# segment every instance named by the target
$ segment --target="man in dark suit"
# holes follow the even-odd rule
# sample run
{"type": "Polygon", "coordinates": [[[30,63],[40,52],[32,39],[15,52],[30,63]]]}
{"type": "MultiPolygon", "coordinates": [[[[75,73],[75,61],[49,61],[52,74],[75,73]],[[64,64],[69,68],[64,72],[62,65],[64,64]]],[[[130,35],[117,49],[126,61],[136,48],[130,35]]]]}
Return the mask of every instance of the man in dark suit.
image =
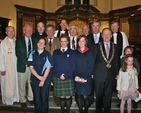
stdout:
{"type": "Polygon", "coordinates": [[[88,35],[87,37],[88,39],[88,47],[91,49],[93,46],[94,45],[100,42],[102,42],[102,36],[101,38],[100,28],[101,24],[99,20],[94,20],[91,25],[92,27],[92,29],[93,33],[88,35]]]}
{"type": "Polygon", "coordinates": [[[112,33],[110,29],[109,28],[105,28],[104,30],[103,28],[102,34],[103,42],[100,43],[95,45],[94,50],[95,59],[94,74],[93,72],[94,78],[94,83],[96,95],[96,113],[110,113],[111,105],[112,98],[113,86],[116,76],[117,74],[118,76],[119,66],[119,61],[120,59],[118,53],[118,45],[114,45],[116,44],[110,42],[110,40],[112,37],[112,33]],[[102,112],[102,108],[104,108],[104,112],[102,112]]]}
{"type": "Polygon", "coordinates": [[[23,32],[25,36],[21,38],[18,38],[16,41],[16,48],[15,46],[16,50],[17,62],[18,80],[19,94],[20,99],[21,107],[25,108],[27,107],[26,100],[28,100],[31,105],[33,104],[33,95],[32,90],[30,84],[30,79],[31,73],[28,67],[27,66],[28,56],[31,51],[36,49],[37,39],[30,36],[32,36],[32,27],[30,25],[26,25],[25,27],[24,25],[23,32]],[[28,88],[27,95],[26,94],[26,83],[28,84],[28,88]],[[26,98],[27,96],[27,99],[26,98]]]}
{"type": "MultiPolygon", "coordinates": [[[[103,41],[102,36],[101,38],[100,28],[101,24],[99,20],[94,20],[91,25],[93,33],[88,35],[87,37],[88,39],[88,47],[91,49],[93,49],[94,45],[98,43],[103,41]]],[[[92,105],[93,102],[94,104],[94,92],[93,90],[90,96],[89,97],[92,105]]],[[[94,87],[93,85],[93,89],[94,91],[94,87]]]]}

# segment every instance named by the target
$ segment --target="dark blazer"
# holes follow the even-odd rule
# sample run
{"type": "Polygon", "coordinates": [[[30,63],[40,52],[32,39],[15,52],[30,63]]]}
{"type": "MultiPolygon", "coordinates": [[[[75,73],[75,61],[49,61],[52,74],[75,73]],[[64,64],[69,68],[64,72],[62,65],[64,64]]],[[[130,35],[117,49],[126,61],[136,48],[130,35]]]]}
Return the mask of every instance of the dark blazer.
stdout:
{"type": "MultiPolygon", "coordinates": [[[[109,64],[111,64],[111,68],[108,69],[106,66],[107,63],[106,62],[102,56],[100,49],[100,45],[98,44],[96,44],[94,48],[94,54],[95,52],[94,56],[95,60],[94,73],[93,72],[94,77],[94,81],[97,82],[104,82],[108,80],[110,82],[114,81],[112,82],[114,82],[116,75],[118,75],[119,70],[119,66],[120,58],[118,54],[118,45],[114,44],[115,49],[114,56],[114,57],[111,63],[109,64]]],[[[110,43],[110,51],[108,61],[111,58],[113,49],[112,48],[112,43],[110,43]]],[[[105,57],[106,55],[104,44],[102,41],[102,46],[104,53],[105,57]]]]}
{"type": "MultiPolygon", "coordinates": [[[[88,42],[88,46],[91,50],[93,47],[93,45],[95,45],[93,34],[94,33],[90,34],[87,36],[88,42]]],[[[100,33],[99,42],[102,42],[103,40],[103,39],[101,35],[100,33]]]]}
{"type": "MultiPolygon", "coordinates": [[[[25,37],[21,37],[23,38],[18,38],[16,41],[16,45],[15,49],[16,49],[17,63],[17,71],[23,73],[25,72],[27,63],[28,63],[27,50],[26,46],[25,37]]],[[[35,50],[37,45],[37,39],[32,37],[31,38],[32,40],[33,50],[35,50]]]]}

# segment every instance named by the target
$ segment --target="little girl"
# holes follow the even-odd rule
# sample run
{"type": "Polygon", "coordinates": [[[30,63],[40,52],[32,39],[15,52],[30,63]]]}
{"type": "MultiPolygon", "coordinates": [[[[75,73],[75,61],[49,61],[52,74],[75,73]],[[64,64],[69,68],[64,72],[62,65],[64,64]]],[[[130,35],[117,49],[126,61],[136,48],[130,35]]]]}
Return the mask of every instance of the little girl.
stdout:
{"type": "Polygon", "coordinates": [[[132,55],[126,55],[123,62],[122,66],[119,72],[119,76],[117,80],[117,87],[119,99],[121,99],[120,109],[120,113],[124,113],[124,109],[125,101],[127,100],[128,107],[127,108],[128,113],[131,113],[132,103],[131,105],[132,101],[130,100],[134,100],[136,98],[136,94],[138,87],[138,79],[136,75],[137,71],[135,67],[134,66],[134,59],[132,55]]]}

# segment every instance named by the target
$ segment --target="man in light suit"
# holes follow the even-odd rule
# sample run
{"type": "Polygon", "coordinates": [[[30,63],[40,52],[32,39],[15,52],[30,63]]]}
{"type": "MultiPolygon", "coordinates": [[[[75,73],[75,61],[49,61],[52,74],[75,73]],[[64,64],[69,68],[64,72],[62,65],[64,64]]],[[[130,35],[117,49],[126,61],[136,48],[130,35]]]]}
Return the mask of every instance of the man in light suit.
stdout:
{"type": "MultiPolygon", "coordinates": [[[[51,53],[51,55],[53,55],[53,51],[60,48],[60,44],[59,39],[60,38],[54,37],[55,29],[53,25],[47,25],[45,31],[45,32],[47,35],[47,37],[45,37],[47,43],[45,49],[51,53]]],[[[60,104],[60,98],[53,96],[54,100],[54,101],[58,107],[60,104]]],[[[54,74],[52,70],[50,72],[52,75],[52,83],[55,83],[54,82],[54,74]]],[[[54,84],[50,84],[52,85],[54,84]]]]}
{"type": "Polygon", "coordinates": [[[47,37],[45,38],[47,42],[47,44],[45,48],[45,49],[51,53],[52,56],[54,50],[60,48],[60,45],[59,38],[55,37],[54,38],[55,28],[53,25],[47,25],[46,28],[45,32],[47,35],[47,37]]]}
{"type": "Polygon", "coordinates": [[[18,79],[19,94],[21,106],[22,108],[26,108],[27,107],[26,100],[28,100],[31,105],[33,105],[33,95],[30,83],[30,79],[31,73],[28,67],[27,68],[27,63],[29,54],[31,51],[36,49],[37,39],[33,37],[31,37],[32,35],[32,31],[33,31],[31,26],[29,25],[25,25],[23,29],[24,36],[22,38],[18,38],[16,41],[16,45],[15,50],[16,48],[17,63],[18,79]],[[26,82],[28,85],[28,89],[27,87],[28,91],[26,96],[26,94],[26,82]],[[27,99],[25,98],[27,97],[27,99]]]}
{"type": "Polygon", "coordinates": [[[102,36],[101,38],[100,28],[101,24],[99,20],[94,20],[91,25],[92,29],[92,31],[93,33],[88,35],[87,37],[88,39],[88,47],[91,49],[93,46],[94,45],[98,43],[103,41],[102,36]]]}
{"type": "Polygon", "coordinates": [[[110,40],[112,37],[112,31],[108,28],[104,28],[102,32],[103,41],[95,45],[94,50],[93,48],[95,59],[95,63],[93,76],[95,89],[96,95],[96,113],[106,113],[110,113],[111,108],[112,94],[115,80],[116,76],[117,74],[118,76],[119,66],[120,58],[118,54],[118,45],[115,44],[110,42],[110,40]],[[104,111],[102,112],[102,108],[104,108],[104,111]]]}

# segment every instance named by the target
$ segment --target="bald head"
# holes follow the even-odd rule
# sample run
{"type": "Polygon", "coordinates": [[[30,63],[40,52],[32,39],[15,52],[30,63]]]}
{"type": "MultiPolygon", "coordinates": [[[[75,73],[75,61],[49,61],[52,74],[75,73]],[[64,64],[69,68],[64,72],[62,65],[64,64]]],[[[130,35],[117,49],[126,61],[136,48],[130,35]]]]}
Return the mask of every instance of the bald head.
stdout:
{"type": "Polygon", "coordinates": [[[83,25],[82,30],[82,31],[85,36],[89,35],[89,30],[90,32],[89,26],[90,25],[87,24],[83,25]]]}

